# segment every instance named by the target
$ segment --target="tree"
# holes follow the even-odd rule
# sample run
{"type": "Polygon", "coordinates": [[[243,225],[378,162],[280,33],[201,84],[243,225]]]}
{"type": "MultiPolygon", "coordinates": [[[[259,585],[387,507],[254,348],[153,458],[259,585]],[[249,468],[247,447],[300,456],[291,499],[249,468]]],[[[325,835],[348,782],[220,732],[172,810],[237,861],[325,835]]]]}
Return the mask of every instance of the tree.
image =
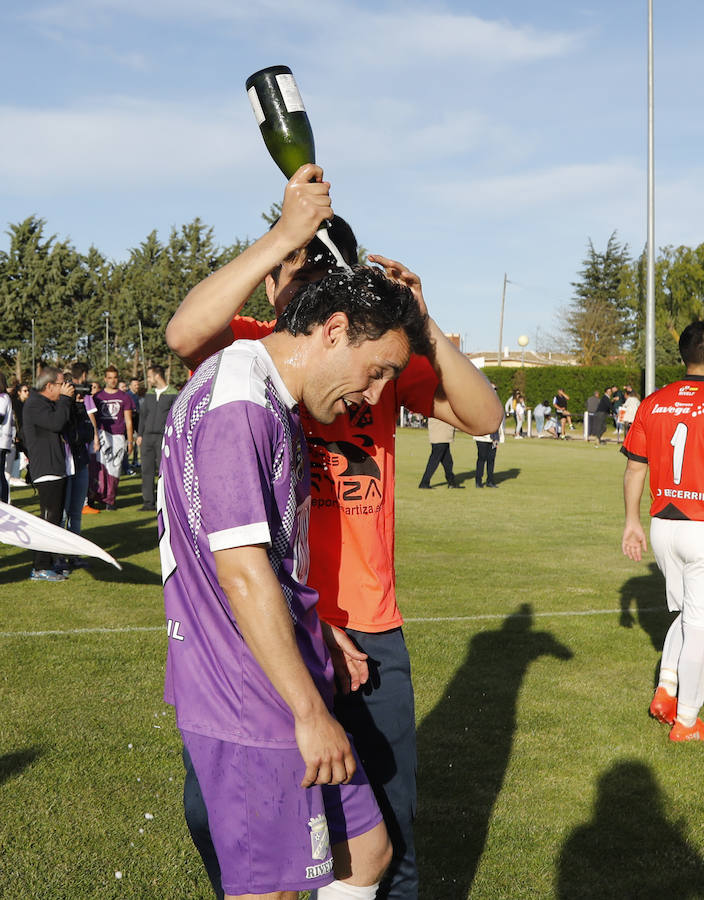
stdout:
{"type": "MultiPolygon", "coordinates": [[[[655,353],[657,365],[676,364],[680,361],[678,343],[681,332],[690,322],[704,318],[704,243],[693,249],[685,246],[661,248],[655,262],[655,353]]],[[[637,359],[644,366],[645,354],[646,257],[645,251],[628,268],[625,296],[633,315],[636,327],[632,346],[637,359]]]]}
{"type": "Polygon", "coordinates": [[[1,353],[6,362],[13,365],[17,379],[21,380],[32,356],[32,334],[34,325],[36,356],[37,360],[42,359],[54,328],[47,300],[47,283],[49,276],[49,256],[54,236],[45,239],[43,232],[45,220],[32,216],[22,222],[11,226],[7,233],[11,240],[9,252],[2,255],[2,279],[0,283],[0,319],[3,323],[1,353]]]}
{"type": "Polygon", "coordinates": [[[624,280],[626,268],[630,262],[627,245],[620,245],[613,231],[603,253],[597,252],[589,238],[587,256],[583,261],[580,280],[571,284],[575,290],[571,305],[564,314],[568,339],[572,350],[576,351],[581,362],[586,365],[603,363],[620,355],[626,349],[634,326],[632,311],[627,302],[624,293],[624,280]]]}

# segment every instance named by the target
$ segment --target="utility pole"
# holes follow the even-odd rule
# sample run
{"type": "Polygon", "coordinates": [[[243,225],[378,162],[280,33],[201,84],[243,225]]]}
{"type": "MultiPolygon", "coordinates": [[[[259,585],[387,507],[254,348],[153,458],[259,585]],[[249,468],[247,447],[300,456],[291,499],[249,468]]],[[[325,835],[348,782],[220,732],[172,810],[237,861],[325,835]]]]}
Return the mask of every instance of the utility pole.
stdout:
{"type": "Polygon", "coordinates": [[[499,337],[499,343],[497,361],[497,365],[501,367],[502,350],[504,315],[506,288],[508,281],[506,272],[504,275],[502,295],[501,306],[499,337]]]}

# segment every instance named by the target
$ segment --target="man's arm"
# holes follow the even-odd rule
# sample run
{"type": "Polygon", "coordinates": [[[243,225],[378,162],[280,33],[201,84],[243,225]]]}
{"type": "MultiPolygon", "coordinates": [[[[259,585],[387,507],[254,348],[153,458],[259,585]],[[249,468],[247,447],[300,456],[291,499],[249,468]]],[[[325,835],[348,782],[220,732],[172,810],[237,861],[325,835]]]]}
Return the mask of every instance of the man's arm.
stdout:
{"type": "Polygon", "coordinates": [[[192,368],[208,356],[232,343],[231,321],[239,312],[253,291],[269,273],[291,253],[309,243],[323,220],[333,216],[329,194],[330,184],[322,181],[323,170],[318,166],[307,164],[299,169],[289,181],[285,191],[281,217],[275,226],[233,260],[194,287],[185,298],[167,326],[166,339],[169,346],[192,368]]]}
{"type": "Polygon", "coordinates": [[[640,503],[645,483],[648,466],[644,463],[630,458],[625,469],[624,481],[625,524],[622,539],[622,551],[626,556],[635,561],[641,561],[642,553],[647,551],[647,540],[640,521],[640,503]]]}
{"type": "Polygon", "coordinates": [[[124,409],[124,413],[126,432],[128,450],[132,447],[133,443],[133,429],[132,410],[128,409],[124,409]]]}
{"type": "MultiPolygon", "coordinates": [[[[485,376],[455,346],[444,334],[430,316],[428,321],[429,333],[434,345],[434,355],[430,361],[440,380],[433,402],[432,416],[442,420],[467,433],[480,435],[497,431],[503,419],[504,412],[501,402],[485,376]]],[[[423,296],[420,278],[402,264],[379,255],[369,255],[369,260],[380,264],[388,277],[409,287],[416,298],[422,312],[428,314],[427,306],[423,296]]]]}
{"type": "Polygon", "coordinates": [[[255,545],[221,550],[214,553],[218,581],[228,599],[239,629],[249,648],[276,690],[292,712],[295,722],[295,737],[307,770],[300,785],[348,783],[354,773],[356,766],[347,737],[342,727],[330,714],[299,652],[288,607],[263,545],[255,545]]]}

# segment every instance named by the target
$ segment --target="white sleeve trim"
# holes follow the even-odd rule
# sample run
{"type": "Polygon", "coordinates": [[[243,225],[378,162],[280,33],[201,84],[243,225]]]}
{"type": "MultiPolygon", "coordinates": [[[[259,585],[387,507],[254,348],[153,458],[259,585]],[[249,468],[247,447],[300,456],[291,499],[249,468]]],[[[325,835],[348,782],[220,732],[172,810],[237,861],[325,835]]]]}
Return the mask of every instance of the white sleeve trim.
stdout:
{"type": "Polygon", "coordinates": [[[250,545],[263,544],[270,546],[272,540],[267,522],[259,522],[218,531],[208,534],[210,550],[215,551],[250,545]]]}

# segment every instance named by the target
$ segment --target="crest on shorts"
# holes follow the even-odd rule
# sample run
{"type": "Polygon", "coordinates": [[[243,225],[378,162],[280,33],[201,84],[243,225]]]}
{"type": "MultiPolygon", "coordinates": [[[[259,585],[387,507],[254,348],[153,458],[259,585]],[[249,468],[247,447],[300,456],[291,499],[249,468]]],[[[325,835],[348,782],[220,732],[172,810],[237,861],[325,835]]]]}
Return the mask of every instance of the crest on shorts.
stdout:
{"type": "Polygon", "coordinates": [[[313,859],[324,860],[329,853],[330,846],[327,821],[324,813],[321,813],[308,821],[308,826],[311,832],[311,855],[313,859]]]}

